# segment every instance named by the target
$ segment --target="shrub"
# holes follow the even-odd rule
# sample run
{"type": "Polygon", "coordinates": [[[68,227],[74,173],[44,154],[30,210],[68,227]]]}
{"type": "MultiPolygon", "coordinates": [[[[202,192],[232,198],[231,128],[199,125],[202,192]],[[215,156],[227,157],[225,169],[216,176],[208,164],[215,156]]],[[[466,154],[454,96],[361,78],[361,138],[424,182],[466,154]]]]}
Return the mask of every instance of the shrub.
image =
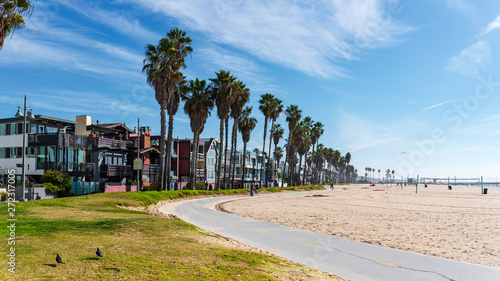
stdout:
{"type": "Polygon", "coordinates": [[[0,191],[1,197],[1,201],[7,201],[8,193],[6,191],[2,191],[1,193],[0,191]]]}
{"type": "Polygon", "coordinates": [[[204,190],[205,188],[205,186],[203,182],[196,182],[196,190],[204,190]]]}
{"type": "Polygon", "coordinates": [[[46,170],[41,178],[44,188],[48,186],[49,191],[52,190],[55,192],[57,191],[59,196],[68,196],[71,190],[72,184],[70,176],[63,172],[50,170],[46,170]],[[46,184],[50,183],[52,186],[46,184]]]}
{"type": "Polygon", "coordinates": [[[47,189],[47,191],[52,192],[58,192],[62,190],[57,186],[56,186],[49,182],[44,182],[46,183],[42,183],[41,186],[47,189]]]}
{"type": "Polygon", "coordinates": [[[142,192],[143,191],[156,191],[158,186],[158,183],[156,182],[152,182],[150,186],[143,186],[142,192]]]}

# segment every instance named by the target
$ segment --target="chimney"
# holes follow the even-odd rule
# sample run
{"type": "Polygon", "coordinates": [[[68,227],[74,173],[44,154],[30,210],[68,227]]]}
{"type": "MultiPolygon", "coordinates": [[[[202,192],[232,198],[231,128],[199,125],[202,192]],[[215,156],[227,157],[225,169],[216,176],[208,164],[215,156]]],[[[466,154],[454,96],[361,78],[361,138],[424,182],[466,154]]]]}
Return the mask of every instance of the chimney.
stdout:
{"type": "Polygon", "coordinates": [[[91,133],[87,128],[88,125],[91,125],[91,116],[85,115],[79,115],[81,116],[76,116],[76,120],[77,124],[75,127],[75,134],[78,135],[83,135],[87,136],[91,133]]]}

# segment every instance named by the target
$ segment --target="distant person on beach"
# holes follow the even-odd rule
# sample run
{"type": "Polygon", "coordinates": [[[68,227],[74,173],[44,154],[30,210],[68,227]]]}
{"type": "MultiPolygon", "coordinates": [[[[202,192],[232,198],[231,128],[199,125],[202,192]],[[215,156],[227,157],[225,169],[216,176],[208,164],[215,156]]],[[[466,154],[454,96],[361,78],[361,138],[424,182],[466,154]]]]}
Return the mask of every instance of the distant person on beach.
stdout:
{"type": "Polygon", "coordinates": [[[259,186],[257,183],[255,186],[255,192],[257,196],[259,193],[259,186]]]}
{"type": "Polygon", "coordinates": [[[250,195],[253,196],[254,191],[254,187],[255,189],[253,182],[250,187],[250,195]]]}

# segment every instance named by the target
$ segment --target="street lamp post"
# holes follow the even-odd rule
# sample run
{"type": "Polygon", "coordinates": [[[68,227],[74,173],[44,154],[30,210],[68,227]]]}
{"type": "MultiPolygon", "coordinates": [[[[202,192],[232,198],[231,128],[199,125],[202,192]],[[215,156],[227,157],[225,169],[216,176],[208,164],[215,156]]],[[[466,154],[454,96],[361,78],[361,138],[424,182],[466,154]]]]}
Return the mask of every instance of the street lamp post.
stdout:
{"type": "Polygon", "coordinates": [[[25,165],[26,143],[26,127],[27,117],[32,118],[34,118],[33,117],[32,113],[33,109],[27,108],[27,96],[25,93],[24,102],[24,107],[20,107],[18,105],[18,110],[15,116],[19,117],[22,116],[24,117],[23,128],[23,139],[22,160],[22,197],[20,201],[24,201],[26,200],[25,195],[25,184],[26,180],[25,173],[25,165]],[[31,110],[28,113],[29,116],[27,116],[27,109],[31,110]],[[24,112],[24,114],[19,110],[22,108],[24,112]]]}

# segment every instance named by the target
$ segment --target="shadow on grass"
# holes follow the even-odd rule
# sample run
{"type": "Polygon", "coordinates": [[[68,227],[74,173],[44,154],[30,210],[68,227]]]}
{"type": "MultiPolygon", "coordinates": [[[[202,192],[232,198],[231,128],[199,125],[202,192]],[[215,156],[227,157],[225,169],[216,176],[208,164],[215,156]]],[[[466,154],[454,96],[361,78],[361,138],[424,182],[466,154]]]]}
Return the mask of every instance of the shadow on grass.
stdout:
{"type": "Polygon", "coordinates": [[[86,257],[88,258],[83,258],[83,260],[92,260],[95,261],[100,259],[96,257],[95,257],[86,257]]]}
{"type": "Polygon", "coordinates": [[[43,264],[43,265],[55,268],[57,265],[55,264],[43,264]]]}

